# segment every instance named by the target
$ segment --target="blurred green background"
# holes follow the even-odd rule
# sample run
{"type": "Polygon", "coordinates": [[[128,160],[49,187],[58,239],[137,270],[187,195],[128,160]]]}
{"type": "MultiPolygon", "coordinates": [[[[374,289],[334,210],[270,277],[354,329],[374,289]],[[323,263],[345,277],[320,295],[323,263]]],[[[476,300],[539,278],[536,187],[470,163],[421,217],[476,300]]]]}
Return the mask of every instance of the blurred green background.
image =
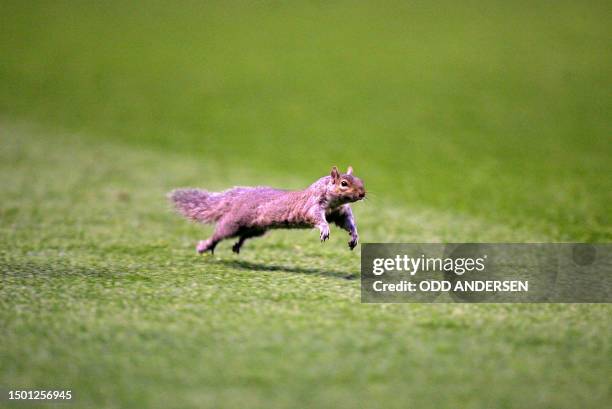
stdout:
{"type": "Polygon", "coordinates": [[[612,205],[612,94],[611,5],[609,1],[326,2],[236,2],[0,1],[0,389],[72,389],[78,408],[229,408],[360,407],[401,408],[610,408],[611,309],[609,305],[360,304],[359,294],[359,248],[350,253],[345,233],[333,228],[330,241],[320,245],[317,231],[278,231],[247,243],[239,257],[231,253],[228,241],[220,244],[214,257],[196,257],[194,243],[210,234],[211,228],[190,224],[171,212],[164,194],[179,185],[221,189],[234,185],[269,185],[301,189],[336,166],[352,165],[365,182],[370,199],[353,205],[363,242],[610,242],[612,205]]]}
{"type": "Polygon", "coordinates": [[[139,2],[1,1],[0,12],[0,110],[4,116],[15,116],[151,148],[183,152],[203,160],[213,158],[227,167],[266,173],[281,171],[310,180],[324,173],[332,164],[353,165],[372,191],[399,203],[463,212],[510,225],[529,224],[559,240],[609,240],[612,193],[610,145],[612,70],[610,2],[411,2],[139,2]]]}

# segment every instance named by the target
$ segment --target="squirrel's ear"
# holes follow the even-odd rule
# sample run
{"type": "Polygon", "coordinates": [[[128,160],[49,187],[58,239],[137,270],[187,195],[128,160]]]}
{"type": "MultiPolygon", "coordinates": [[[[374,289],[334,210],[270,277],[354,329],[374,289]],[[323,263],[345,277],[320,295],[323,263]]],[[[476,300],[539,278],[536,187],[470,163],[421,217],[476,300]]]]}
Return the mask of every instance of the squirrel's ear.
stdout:
{"type": "Polygon", "coordinates": [[[339,172],[336,166],[333,166],[331,172],[331,176],[334,181],[338,179],[340,177],[339,172]]]}
{"type": "Polygon", "coordinates": [[[347,173],[347,175],[351,175],[353,174],[353,170],[352,166],[348,166],[347,173]]]}

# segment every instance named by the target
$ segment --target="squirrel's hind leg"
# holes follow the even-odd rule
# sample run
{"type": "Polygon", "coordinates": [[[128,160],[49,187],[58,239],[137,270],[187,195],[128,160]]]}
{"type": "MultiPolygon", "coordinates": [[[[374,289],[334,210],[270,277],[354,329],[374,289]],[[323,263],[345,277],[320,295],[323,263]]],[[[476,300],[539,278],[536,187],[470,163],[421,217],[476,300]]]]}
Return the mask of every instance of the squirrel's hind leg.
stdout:
{"type": "Polygon", "coordinates": [[[232,251],[237,254],[241,253],[240,252],[240,249],[243,244],[246,240],[247,238],[244,236],[240,236],[239,240],[232,246],[232,251]]]}
{"type": "Polygon", "coordinates": [[[210,239],[204,240],[199,241],[198,245],[196,247],[197,253],[201,254],[207,251],[211,251],[212,254],[214,254],[214,250],[219,241],[215,242],[214,242],[212,236],[210,239]]]}
{"type": "Polygon", "coordinates": [[[234,253],[239,254],[242,246],[247,239],[255,237],[261,236],[266,232],[264,231],[251,231],[247,232],[241,232],[240,235],[239,240],[233,245],[232,250],[234,253]]]}
{"type": "Polygon", "coordinates": [[[221,221],[217,224],[214,234],[208,239],[200,241],[196,248],[198,253],[202,254],[207,251],[210,251],[214,255],[214,250],[217,244],[221,241],[227,238],[232,237],[237,235],[238,228],[235,224],[231,223],[225,223],[221,221]]]}

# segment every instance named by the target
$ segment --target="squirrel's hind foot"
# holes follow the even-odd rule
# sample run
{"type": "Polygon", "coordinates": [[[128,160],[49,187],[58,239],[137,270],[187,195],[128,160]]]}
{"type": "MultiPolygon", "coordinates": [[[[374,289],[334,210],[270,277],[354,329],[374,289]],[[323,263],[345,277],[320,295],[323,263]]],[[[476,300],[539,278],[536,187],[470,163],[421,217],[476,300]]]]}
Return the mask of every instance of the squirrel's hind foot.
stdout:
{"type": "Polygon", "coordinates": [[[206,252],[206,251],[210,251],[212,255],[213,253],[214,255],[214,251],[216,244],[209,239],[210,240],[201,240],[196,247],[198,254],[202,254],[206,252]]]}

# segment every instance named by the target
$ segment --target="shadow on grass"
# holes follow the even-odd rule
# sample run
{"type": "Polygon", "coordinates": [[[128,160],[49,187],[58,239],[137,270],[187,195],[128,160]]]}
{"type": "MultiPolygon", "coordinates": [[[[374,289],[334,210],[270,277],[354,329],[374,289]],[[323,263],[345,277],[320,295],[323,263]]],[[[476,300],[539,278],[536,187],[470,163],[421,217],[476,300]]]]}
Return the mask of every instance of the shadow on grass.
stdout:
{"type": "Polygon", "coordinates": [[[275,265],[257,263],[241,260],[217,260],[216,263],[222,264],[227,267],[238,269],[254,271],[262,271],[273,272],[277,271],[313,275],[317,275],[326,277],[330,277],[348,280],[353,280],[359,277],[357,274],[340,271],[327,270],[315,268],[289,266],[275,265]]]}
{"type": "MultiPolygon", "coordinates": [[[[150,281],[152,278],[146,264],[135,266],[112,265],[106,266],[97,263],[89,266],[78,266],[72,265],[66,260],[59,260],[55,259],[46,263],[29,261],[17,262],[5,262],[0,259],[0,280],[12,277],[21,278],[68,277],[73,276],[113,278],[133,280],[143,280],[150,281]]],[[[315,268],[266,264],[262,263],[257,263],[241,260],[211,260],[210,264],[219,264],[231,268],[250,271],[285,272],[330,277],[339,279],[352,280],[356,279],[360,275],[348,271],[328,270],[315,268]]]]}

